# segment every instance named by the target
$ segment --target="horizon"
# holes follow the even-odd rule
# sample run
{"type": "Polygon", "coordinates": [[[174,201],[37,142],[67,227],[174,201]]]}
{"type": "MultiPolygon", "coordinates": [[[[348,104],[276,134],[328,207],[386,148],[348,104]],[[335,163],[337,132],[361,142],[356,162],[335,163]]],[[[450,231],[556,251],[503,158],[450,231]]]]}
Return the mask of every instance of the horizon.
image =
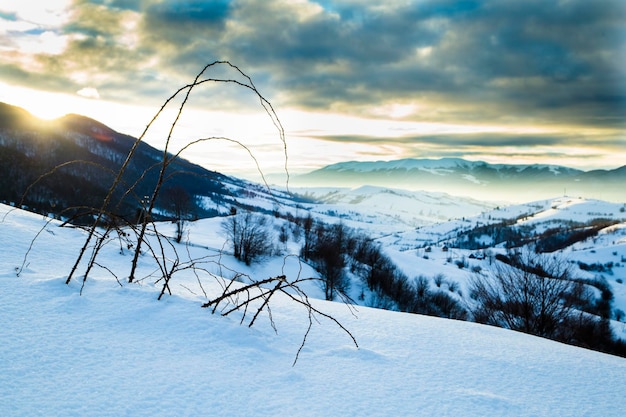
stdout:
{"type": "MultiPolygon", "coordinates": [[[[314,166],[309,169],[295,172],[291,168],[288,172],[289,176],[288,187],[302,188],[324,188],[332,185],[325,183],[307,181],[306,185],[302,183],[298,185],[298,176],[304,176],[336,166],[340,165],[361,164],[365,165],[372,164],[388,164],[401,163],[406,161],[423,162],[437,162],[454,161],[467,162],[471,164],[486,164],[493,167],[500,165],[514,167],[550,167],[580,170],[582,172],[603,171],[608,172],[616,170],[626,166],[626,164],[614,167],[583,168],[551,163],[530,163],[526,164],[512,163],[489,162],[482,160],[475,160],[459,157],[436,157],[364,160],[345,160],[321,166],[314,166]]],[[[283,171],[273,172],[262,172],[262,177],[258,170],[250,173],[238,172],[234,173],[215,170],[218,172],[248,180],[280,186],[283,181],[288,181],[283,167],[283,171]]],[[[47,118],[39,116],[22,107],[0,102],[2,104],[20,108],[39,120],[53,123],[65,117],[71,116],[84,117],[105,125],[118,133],[136,138],[130,134],[117,130],[96,118],[76,113],[69,113],[53,118],[47,118]]],[[[475,198],[486,201],[499,201],[514,204],[524,202],[525,200],[509,199],[499,200],[494,196],[477,195],[473,193],[469,193],[454,188],[441,191],[453,195],[475,198]]],[[[395,188],[410,191],[435,191],[429,188],[405,186],[406,184],[395,188]]],[[[180,155],[185,159],[202,166],[206,169],[214,170],[214,168],[203,166],[202,161],[194,160],[193,155],[180,155]]],[[[608,201],[619,201],[600,193],[600,198],[596,195],[586,196],[590,198],[597,198],[608,201]]],[[[337,188],[358,188],[372,184],[363,182],[361,185],[337,186],[337,188]]],[[[158,150],[163,150],[153,144],[149,144],[158,150]]]]}
{"type": "MultiPolygon", "coordinates": [[[[219,135],[240,141],[258,158],[252,161],[246,149],[222,141],[197,147],[184,157],[207,168],[257,181],[256,161],[264,173],[284,172],[285,161],[293,174],[308,172],[339,162],[453,158],[497,164],[522,165],[557,165],[584,170],[620,168],[626,159],[626,83],[622,77],[626,55],[626,3],[611,0],[589,3],[581,0],[564,3],[490,2],[398,1],[380,5],[348,1],[266,1],[226,0],[218,2],[137,1],[54,0],[41,7],[33,1],[15,2],[0,0],[0,100],[48,120],[71,112],[93,118],[119,132],[138,137],[168,96],[189,82],[208,63],[226,59],[250,76],[258,90],[273,106],[284,129],[288,161],[277,128],[250,92],[223,84],[198,87],[175,131],[175,143],[219,135]]],[[[144,140],[160,149],[177,109],[170,107],[144,140]]],[[[207,76],[225,80],[246,80],[231,68],[216,65],[207,76]]]]}
{"type": "MultiPolygon", "coordinates": [[[[472,163],[484,163],[490,165],[529,166],[546,166],[561,167],[575,169],[585,172],[597,170],[609,171],[625,167],[626,163],[620,165],[610,166],[578,167],[556,163],[538,162],[525,163],[507,162],[489,162],[483,159],[472,159],[467,157],[445,156],[438,157],[434,156],[431,157],[409,157],[394,159],[374,159],[364,160],[350,159],[342,160],[324,165],[313,166],[308,170],[302,170],[299,172],[288,171],[290,175],[297,175],[304,174],[336,165],[355,163],[389,163],[405,161],[431,161],[454,160],[464,161],[472,163]]],[[[114,130],[118,133],[131,136],[135,138],[137,137],[127,132],[118,130],[103,121],[93,117],[78,113],[66,113],[60,116],[46,117],[37,114],[24,107],[9,103],[2,103],[11,106],[21,108],[39,120],[53,122],[72,115],[89,118],[114,130]]],[[[276,172],[264,172],[264,176],[274,176],[284,174],[284,170],[276,172]]],[[[163,149],[149,143],[149,144],[157,149],[161,150],[163,149]]],[[[253,177],[257,175],[259,171],[252,172],[253,177]]],[[[194,162],[193,158],[184,157],[192,162],[194,162]]],[[[246,178],[245,173],[242,178],[246,178]]],[[[211,169],[209,166],[204,168],[211,169]]]]}

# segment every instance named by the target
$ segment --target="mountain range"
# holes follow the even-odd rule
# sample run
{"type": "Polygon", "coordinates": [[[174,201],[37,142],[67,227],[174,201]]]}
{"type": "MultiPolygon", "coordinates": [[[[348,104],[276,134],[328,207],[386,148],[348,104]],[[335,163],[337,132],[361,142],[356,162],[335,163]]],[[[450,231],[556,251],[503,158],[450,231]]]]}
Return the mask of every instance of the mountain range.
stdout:
{"type": "MultiPolygon", "coordinates": [[[[188,218],[204,218],[226,213],[233,207],[250,208],[272,212],[281,204],[295,206],[305,203],[323,203],[322,211],[332,211],[331,205],[348,207],[354,215],[368,205],[367,212],[374,208],[387,219],[384,224],[399,223],[415,226],[474,214],[500,204],[525,202],[566,195],[618,202],[625,202],[626,166],[612,170],[583,171],[557,165],[509,165],[467,161],[462,159],[406,159],[394,161],[336,163],[302,175],[291,175],[292,192],[289,193],[209,170],[179,157],[166,156],[172,161],[165,172],[166,183],[160,196],[155,203],[155,216],[170,218],[182,198],[188,218]],[[472,206],[468,213],[461,212],[472,206]],[[311,187],[322,184],[324,188],[311,187]]],[[[118,132],[93,119],[77,115],[68,115],[53,121],[40,120],[21,108],[0,103],[0,202],[18,204],[38,212],[60,214],[68,218],[77,214],[67,207],[99,207],[114,180],[115,174],[123,164],[137,139],[118,132]]],[[[146,202],[146,196],[151,195],[157,182],[164,152],[140,142],[114,195],[113,203],[119,214],[132,219],[146,202]],[[127,193],[130,184],[133,193],[127,193]]]]}
{"type": "Polygon", "coordinates": [[[480,161],[475,162],[456,158],[442,159],[405,159],[392,161],[360,162],[355,161],[338,163],[304,174],[292,176],[292,183],[298,186],[316,186],[332,184],[336,186],[353,187],[368,185],[416,190],[433,191],[471,197],[476,199],[519,203],[565,195],[619,202],[625,201],[626,166],[611,170],[600,170],[584,171],[557,165],[519,165],[491,164],[480,161]]]}

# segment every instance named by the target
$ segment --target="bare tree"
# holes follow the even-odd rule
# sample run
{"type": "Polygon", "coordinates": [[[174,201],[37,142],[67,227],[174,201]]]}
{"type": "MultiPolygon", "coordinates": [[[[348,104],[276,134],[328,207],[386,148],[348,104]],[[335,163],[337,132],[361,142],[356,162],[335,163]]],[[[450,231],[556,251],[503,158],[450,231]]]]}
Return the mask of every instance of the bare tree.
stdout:
{"type": "Polygon", "coordinates": [[[302,250],[302,255],[305,259],[309,259],[311,255],[313,243],[313,227],[314,221],[310,212],[307,217],[302,219],[302,229],[304,233],[304,244],[302,250]]]}
{"type": "Polygon", "coordinates": [[[323,281],[323,286],[326,300],[332,300],[336,298],[337,293],[344,294],[347,292],[349,283],[344,270],[346,263],[347,242],[349,238],[347,229],[341,222],[330,226],[326,226],[319,224],[317,228],[317,236],[315,248],[314,259],[322,275],[323,281]]]}
{"type": "Polygon", "coordinates": [[[181,242],[184,234],[187,221],[189,221],[191,217],[190,215],[192,210],[192,198],[185,189],[179,186],[176,186],[165,189],[164,193],[164,197],[167,201],[167,205],[171,211],[174,223],[176,224],[176,234],[175,239],[177,243],[181,242]]]}
{"type": "Polygon", "coordinates": [[[532,249],[525,249],[516,253],[511,252],[507,258],[502,257],[483,273],[476,273],[471,283],[471,295],[475,302],[475,306],[472,312],[476,321],[548,338],[561,339],[574,316],[582,314],[576,307],[582,303],[581,299],[592,296],[590,292],[585,290],[582,283],[573,281],[570,265],[563,259],[553,254],[548,255],[535,253],[532,249]]]}
{"type": "Polygon", "coordinates": [[[226,218],[222,224],[222,229],[225,233],[227,238],[231,243],[235,257],[249,265],[256,259],[271,252],[272,246],[269,233],[264,216],[250,212],[246,212],[242,214],[234,214],[226,218]]]}

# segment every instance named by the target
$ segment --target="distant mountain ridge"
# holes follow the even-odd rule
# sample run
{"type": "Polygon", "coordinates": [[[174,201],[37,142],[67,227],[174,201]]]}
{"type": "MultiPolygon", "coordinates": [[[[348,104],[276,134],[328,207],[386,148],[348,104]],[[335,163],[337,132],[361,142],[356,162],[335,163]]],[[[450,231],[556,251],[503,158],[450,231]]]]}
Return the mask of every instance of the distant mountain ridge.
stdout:
{"type": "Polygon", "coordinates": [[[422,159],[407,158],[398,160],[369,162],[351,161],[338,163],[326,166],[322,170],[334,170],[338,171],[347,170],[351,170],[363,172],[386,170],[403,169],[407,170],[440,171],[452,170],[462,168],[472,170],[483,168],[491,168],[497,170],[504,170],[515,169],[519,172],[529,168],[536,169],[548,169],[552,171],[557,175],[563,172],[572,173],[581,173],[585,171],[572,168],[568,168],[563,166],[550,164],[492,164],[482,161],[470,161],[460,158],[422,159]]]}
{"type": "Polygon", "coordinates": [[[480,161],[469,161],[458,158],[444,158],[442,159],[405,159],[389,161],[364,162],[352,161],[333,164],[305,174],[292,176],[293,183],[298,186],[314,186],[322,184],[332,184],[336,186],[356,187],[366,185],[401,188],[413,190],[435,191],[487,200],[498,200],[520,202],[553,197],[564,194],[619,202],[626,201],[626,166],[612,170],[583,171],[558,165],[547,165],[543,164],[525,165],[491,164],[480,161]]]}

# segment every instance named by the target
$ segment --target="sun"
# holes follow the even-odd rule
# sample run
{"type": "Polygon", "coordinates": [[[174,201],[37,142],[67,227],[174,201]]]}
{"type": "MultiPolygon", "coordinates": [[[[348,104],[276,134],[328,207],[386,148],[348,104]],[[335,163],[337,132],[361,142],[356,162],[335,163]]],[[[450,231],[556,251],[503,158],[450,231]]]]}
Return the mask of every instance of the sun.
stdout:
{"type": "Polygon", "coordinates": [[[12,86],[6,84],[0,83],[0,101],[23,108],[39,118],[50,120],[60,117],[66,114],[74,112],[74,110],[80,108],[76,99],[69,95],[57,93],[44,92],[22,87],[12,86]]]}
{"type": "Polygon", "coordinates": [[[22,108],[36,117],[46,120],[53,120],[69,114],[76,114],[89,117],[99,121],[119,132],[137,136],[145,126],[146,121],[150,120],[154,115],[154,109],[146,106],[112,102],[99,97],[97,90],[90,88],[85,88],[73,94],[46,92],[7,84],[0,82],[0,102],[22,108]]]}

